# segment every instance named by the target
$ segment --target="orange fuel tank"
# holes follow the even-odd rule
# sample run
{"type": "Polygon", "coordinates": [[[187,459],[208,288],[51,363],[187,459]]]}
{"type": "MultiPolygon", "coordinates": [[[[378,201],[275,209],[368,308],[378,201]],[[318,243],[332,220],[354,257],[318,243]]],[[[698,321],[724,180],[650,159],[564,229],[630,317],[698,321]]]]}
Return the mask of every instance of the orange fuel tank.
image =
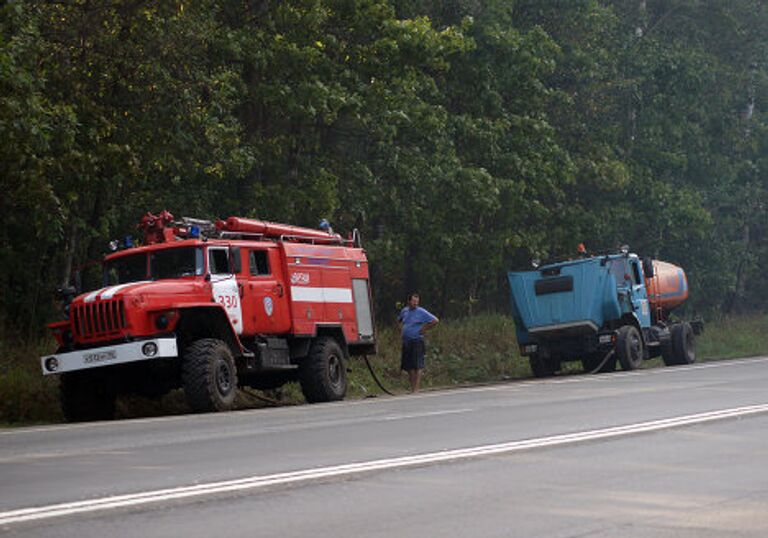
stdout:
{"type": "Polygon", "coordinates": [[[688,297],[688,285],[686,276],[683,269],[673,264],[657,260],[653,260],[654,276],[651,278],[646,278],[646,287],[648,291],[649,302],[652,309],[661,308],[663,311],[668,312],[683,303],[688,297]]]}

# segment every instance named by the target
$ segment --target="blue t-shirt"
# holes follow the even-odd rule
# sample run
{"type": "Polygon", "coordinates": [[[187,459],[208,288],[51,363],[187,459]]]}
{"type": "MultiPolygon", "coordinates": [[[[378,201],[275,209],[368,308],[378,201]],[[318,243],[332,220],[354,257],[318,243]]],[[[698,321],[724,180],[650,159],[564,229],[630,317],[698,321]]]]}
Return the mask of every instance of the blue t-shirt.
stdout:
{"type": "Polygon", "coordinates": [[[406,306],[399,314],[398,319],[403,325],[402,336],[403,340],[418,340],[422,339],[422,335],[420,331],[422,326],[437,319],[437,318],[425,309],[421,307],[411,308],[406,306]]]}

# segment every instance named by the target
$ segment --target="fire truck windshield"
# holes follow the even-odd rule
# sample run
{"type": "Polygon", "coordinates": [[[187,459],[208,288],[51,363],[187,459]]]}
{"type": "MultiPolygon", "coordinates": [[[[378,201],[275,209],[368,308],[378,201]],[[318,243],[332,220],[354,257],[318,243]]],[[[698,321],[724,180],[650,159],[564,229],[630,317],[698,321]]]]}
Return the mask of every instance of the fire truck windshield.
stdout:
{"type": "Polygon", "coordinates": [[[104,285],[106,286],[129,283],[147,279],[147,258],[145,253],[122,257],[106,262],[104,266],[104,285]]]}
{"type": "Polygon", "coordinates": [[[199,276],[204,274],[203,252],[201,248],[193,247],[183,247],[158,250],[150,253],[148,261],[147,253],[143,253],[121,257],[107,262],[104,267],[105,285],[114,285],[140,281],[150,279],[155,280],[176,278],[190,276],[199,276]]]}
{"type": "Polygon", "coordinates": [[[150,253],[150,275],[153,280],[175,278],[189,276],[199,276],[204,274],[204,268],[203,253],[201,248],[193,247],[180,247],[160,250],[150,253]]]}

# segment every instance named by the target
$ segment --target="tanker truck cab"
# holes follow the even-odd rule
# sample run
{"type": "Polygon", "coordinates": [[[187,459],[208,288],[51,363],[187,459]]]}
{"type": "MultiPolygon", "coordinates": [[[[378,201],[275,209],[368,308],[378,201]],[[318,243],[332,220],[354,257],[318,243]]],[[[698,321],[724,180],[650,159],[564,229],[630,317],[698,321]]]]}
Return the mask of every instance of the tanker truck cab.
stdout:
{"type": "Polygon", "coordinates": [[[651,324],[650,308],[643,270],[638,256],[634,254],[628,254],[624,256],[606,256],[603,260],[616,282],[617,294],[622,312],[631,312],[636,319],[639,327],[647,329],[651,324]]]}
{"type": "Polygon", "coordinates": [[[176,221],[166,211],[159,215],[148,214],[142,219],[143,245],[129,243],[103,260],[103,287],[92,291],[68,296],[64,320],[49,325],[60,346],[55,354],[40,358],[43,375],[60,375],[62,409],[67,420],[109,419],[114,415],[116,395],[132,393],[156,398],[176,388],[182,388],[193,412],[222,411],[232,408],[238,386],[269,390],[290,382],[298,382],[308,402],[340,401],[346,394],[349,357],[376,353],[368,263],[357,233],[345,238],[324,231],[234,217],[214,223],[195,219],[176,221]]]}
{"type": "Polygon", "coordinates": [[[553,375],[565,361],[580,361],[587,372],[613,372],[618,362],[626,371],[639,368],[643,361],[661,355],[667,365],[688,364],[695,361],[693,334],[701,329],[701,324],[669,323],[668,312],[687,298],[688,290],[684,272],[679,267],[647,258],[642,260],[623,246],[621,251],[543,265],[534,271],[509,272],[512,312],[521,354],[528,356],[533,374],[538,377],[553,375]]]}

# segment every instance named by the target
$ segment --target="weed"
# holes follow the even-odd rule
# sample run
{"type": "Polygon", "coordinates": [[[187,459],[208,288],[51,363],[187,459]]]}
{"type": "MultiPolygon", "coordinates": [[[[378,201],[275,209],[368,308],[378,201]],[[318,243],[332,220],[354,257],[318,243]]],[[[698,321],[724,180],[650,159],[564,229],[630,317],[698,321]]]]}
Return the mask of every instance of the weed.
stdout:
{"type": "MultiPolygon", "coordinates": [[[[427,336],[427,351],[423,387],[429,389],[523,378],[531,376],[527,359],[519,357],[512,319],[499,315],[484,315],[460,320],[445,320],[427,336]]],[[[8,425],[58,422],[62,420],[58,399],[58,381],[55,376],[42,376],[37,358],[53,351],[53,345],[48,338],[32,344],[14,345],[7,341],[0,341],[0,424],[8,425]]],[[[768,354],[768,341],[764,337],[768,329],[768,316],[726,318],[709,323],[697,342],[698,360],[711,360],[768,354]]],[[[382,327],[378,332],[378,354],[370,357],[373,368],[388,389],[396,394],[409,392],[407,377],[400,369],[400,334],[396,327],[382,327]]],[[[157,400],[136,397],[120,398],[116,415],[120,418],[188,413],[182,392],[177,390],[157,400]]],[[[268,392],[266,400],[259,391],[241,391],[236,402],[237,408],[249,408],[270,405],[276,400],[282,405],[298,404],[304,402],[298,384],[289,384],[281,389],[268,392]]],[[[354,358],[350,361],[349,398],[361,398],[380,394],[362,359],[354,358]]],[[[563,372],[572,374],[580,372],[581,364],[576,362],[567,364],[563,372]]],[[[658,360],[648,362],[644,367],[655,367],[662,363],[658,360]]]]}

